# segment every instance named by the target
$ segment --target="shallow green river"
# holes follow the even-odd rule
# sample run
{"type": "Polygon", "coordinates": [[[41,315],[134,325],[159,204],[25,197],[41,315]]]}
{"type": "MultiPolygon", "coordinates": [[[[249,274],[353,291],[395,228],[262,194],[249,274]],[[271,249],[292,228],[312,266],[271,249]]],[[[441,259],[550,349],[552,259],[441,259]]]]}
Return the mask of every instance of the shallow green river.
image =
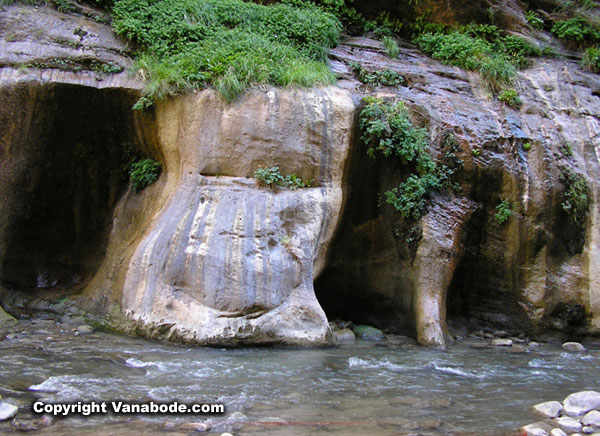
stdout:
{"type": "MultiPolygon", "coordinates": [[[[305,349],[275,348],[227,349],[187,348],[101,333],[77,337],[65,326],[38,325],[15,337],[0,342],[0,395],[22,407],[17,418],[26,419],[32,416],[25,408],[36,399],[59,402],[96,401],[145,401],[220,402],[226,405],[227,412],[221,416],[157,415],[99,415],[61,419],[40,431],[44,434],[186,434],[190,431],[162,429],[166,420],[175,424],[208,420],[216,434],[228,431],[236,435],[255,434],[291,435],[343,435],[460,434],[498,435],[511,434],[522,425],[537,420],[528,408],[537,402],[562,399],[571,392],[584,389],[597,389],[600,378],[600,356],[595,350],[582,354],[565,353],[558,346],[544,345],[537,351],[524,354],[513,354],[504,349],[473,349],[467,344],[454,345],[446,353],[409,345],[388,347],[365,341],[333,348],[305,349]],[[235,411],[244,412],[249,422],[234,425],[226,419],[235,411]]],[[[2,422],[0,432],[10,433],[14,427],[2,422]]]]}

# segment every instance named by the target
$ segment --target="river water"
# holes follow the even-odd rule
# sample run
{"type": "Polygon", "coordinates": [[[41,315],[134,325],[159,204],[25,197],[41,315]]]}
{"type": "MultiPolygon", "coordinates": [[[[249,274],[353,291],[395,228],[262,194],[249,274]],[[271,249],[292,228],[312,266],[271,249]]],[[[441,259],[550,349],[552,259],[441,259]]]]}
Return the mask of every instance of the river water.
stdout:
{"type": "MultiPolygon", "coordinates": [[[[580,354],[566,353],[556,345],[544,344],[536,351],[516,354],[501,348],[473,348],[473,344],[457,344],[442,352],[409,345],[394,346],[364,341],[332,348],[255,348],[235,349],[189,348],[103,333],[75,337],[70,328],[46,323],[16,329],[18,334],[0,342],[0,395],[22,407],[17,418],[26,419],[32,416],[26,409],[35,399],[58,402],[96,401],[217,402],[225,404],[227,412],[219,416],[135,415],[96,415],[89,417],[76,416],[58,420],[42,430],[42,434],[183,434],[187,431],[162,429],[166,420],[176,424],[208,420],[216,434],[229,430],[236,435],[399,435],[411,433],[451,435],[509,435],[522,425],[537,420],[528,408],[541,401],[560,400],[573,391],[600,388],[600,354],[594,350],[580,354]],[[250,422],[232,425],[228,418],[235,410],[244,413],[250,422]]],[[[0,432],[10,432],[13,427],[3,422],[0,432]]]]}

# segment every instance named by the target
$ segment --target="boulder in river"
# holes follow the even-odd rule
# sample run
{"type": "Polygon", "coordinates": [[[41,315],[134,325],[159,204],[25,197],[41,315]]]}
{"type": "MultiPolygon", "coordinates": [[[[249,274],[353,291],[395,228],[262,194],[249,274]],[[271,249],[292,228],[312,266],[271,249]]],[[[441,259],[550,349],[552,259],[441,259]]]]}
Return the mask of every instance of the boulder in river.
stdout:
{"type": "Polygon", "coordinates": [[[548,432],[542,428],[543,424],[544,423],[533,423],[535,424],[531,424],[521,427],[520,432],[523,436],[548,436],[548,432]]]}
{"type": "Polygon", "coordinates": [[[573,418],[568,416],[563,417],[555,418],[554,423],[561,427],[563,429],[569,432],[579,432],[582,428],[582,424],[577,420],[573,418]]]}
{"type": "Polygon", "coordinates": [[[549,401],[540,403],[533,406],[533,410],[537,413],[545,417],[550,419],[558,417],[563,409],[563,407],[561,403],[557,401],[549,401]]]}
{"type": "Polygon", "coordinates": [[[582,391],[568,395],[563,402],[565,413],[572,416],[580,416],[592,410],[600,408],[600,392],[594,391],[582,391]]]}
{"type": "Polygon", "coordinates": [[[600,411],[594,410],[589,412],[583,417],[582,422],[584,425],[589,426],[594,426],[600,428],[600,411]]]}
{"type": "Polygon", "coordinates": [[[512,346],[513,342],[511,339],[504,339],[498,338],[500,339],[495,339],[492,341],[492,345],[495,346],[505,346],[509,347],[512,346]]]}
{"type": "Polygon", "coordinates": [[[9,419],[16,415],[18,411],[17,407],[11,404],[1,401],[0,402],[0,421],[8,420],[9,419]]]}
{"type": "Polygon", "coordinates": [[[580,343],[576,342],[567,342],[563,343],[562,348],[567,351],[576,352],[582,352],[586,351],[585,347],[580,343]]]}
{"type": "Polygon", "coordinates": [[[355,335],[353,331],[347,328],[342,328],[344,329],[334,331],[334,335],[337,342],[352,342],[356,339],[355,335]]]}
{"type": "Polygon", "coordinates": [[[92,326],[85,324],[84,324],[77,327],[76,332],[81,335],[90,334],[94,332],[94,328],[92,326]]]}
{"type": "Polygon", "coordinates": [[[562,429],[558,428],[554,428],[550,433],[551,436],[567,436],[567,435],[562,429]]]}
{"type": "Polygon", "coordinates": [[[371,326],[363,325],[354,326],[353,331],[356,336],[361,339],[368,340],[384,340],[384,335],[382,331],[378,329],[371,326]]]}

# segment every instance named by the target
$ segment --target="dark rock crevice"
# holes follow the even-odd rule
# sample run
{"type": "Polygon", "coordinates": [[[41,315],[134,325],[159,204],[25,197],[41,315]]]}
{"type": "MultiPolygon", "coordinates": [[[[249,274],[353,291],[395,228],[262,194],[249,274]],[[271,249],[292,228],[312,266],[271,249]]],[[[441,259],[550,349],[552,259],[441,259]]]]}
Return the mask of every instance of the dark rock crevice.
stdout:
{"type": "Polygon", "coordinates": [[[67,292],[81,289],[97,270],[104,256],[110,230],[113,210],[128,183],[123,151],[128,145],[134,147],[138,142],[132,109],[137,92],[124,89],[99,89],[74,85],[18,83],[0,88],[0,135],[1,139],[0,210],[3,219],[0,228],[0,284],[5,291],[18,291],[35,292],[50,288],[67,292]]]}

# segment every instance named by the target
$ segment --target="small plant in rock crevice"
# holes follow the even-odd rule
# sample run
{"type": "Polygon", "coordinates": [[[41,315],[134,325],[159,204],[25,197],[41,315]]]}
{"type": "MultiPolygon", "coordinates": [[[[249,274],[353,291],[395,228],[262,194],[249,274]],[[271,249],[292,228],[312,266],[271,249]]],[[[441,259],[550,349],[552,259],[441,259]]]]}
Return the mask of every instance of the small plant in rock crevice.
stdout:
{"type": "Polygon", "coordinates": [[[378,153],[386,157],[395,156],[411,168],[411,173],[399,186],[384,193],[385,201],[405,218],[416,220],[420,219],[426,211],[428,198],[435,192],[448,188],[458,188],[452,179],[455,172],[463,166],[463,161],[456,156],[459,147],[453,134],[446,135],[443,142],[443,162],[438,166],[429,153],[429,137],[426,129],[413,127],[405,104],[401,101],[389,103],[374,97],[367,97],[363,100],[364,106],[360,113],[359,122],[362,133],[361,139],[367,147],[367,155],[373,159],[378,153]]]}
{"type": "Polygon", "coordinates": [[[586,217],[588,213],[590,204],[590,193],[585,178],[567,167],[561,170],[560,180],[565,187],[564,200],[561,204],[562,208],[570,217],[575,225],[582,228],[586,217]]]}
{"type": "Polygon", "coordinates": [[[404,78],[396,72],[388,69],[370,71],[363,68],[361,64],[357,62],[351,62],[349,65],[360,82],[372,86],[397,86],[404,83],[404,78]]]}
{"type": "Polygon", "coordinates": [[[586,50],[581,61],[581,65],[585,70],[592,71],[596,73],[600,73],[600,48],[596,47],[591,47],[586,50]]]}
{"type": "Polygon", "coordinates": [[[304,180],[294,173],[284,176],[281,173],[278,166],[272,167],[262,167],[257,169],[254,173],[254,178],[260,183],[270,187],[279,186],[287,188],[292,190],[311,187],[314,180],[304,180]]]}
{"type": "Polygon", "coordinates": [[[390,36],[384,36],[381,42],[384,48],[388,57],[395,59],[398,57],[400,50],[397,42],[396,39],[390,36]]]}
{"type": "Polygon", "coordinates": [[[542,18],[535,11],[529,10],[525,12],[526,21],[534,28],[540,30],[543,28],[544,22],[542,18]]]}
{"type": "Polygon", "coordinates": [[[513,89],[507,89],[503,91],[498,95],[498,100],[508,105],[514,109],[519,109],[523,103],[517,91],[513,89]]]}
{"type": "Polygon", "coordinates": [[[512,215],[512,206],[510,201],[506,200],[502,200],[496,207],[496,211],[495,218],[496,222],[500,224],[504,223],[509,220],[512,215]]]}
{"type": "Polygon", "coordinates": [[[600,29],[597,28],[591,25],[588,21],[581,17],[575,17],[567,20],[556,21],[550,31],[556,35],[556,36],[562,39],[574,41],[578,43],[595,42],[600,41],[600,29]]]}
{"type": "Polygon", "coordinates": [[[138,192],[155,182],[158,178],[162,169],[161,165],[157,162],[151,159],[143,159],[132,163],[129,169],[129,173],[134,189],[138,192]]]}

